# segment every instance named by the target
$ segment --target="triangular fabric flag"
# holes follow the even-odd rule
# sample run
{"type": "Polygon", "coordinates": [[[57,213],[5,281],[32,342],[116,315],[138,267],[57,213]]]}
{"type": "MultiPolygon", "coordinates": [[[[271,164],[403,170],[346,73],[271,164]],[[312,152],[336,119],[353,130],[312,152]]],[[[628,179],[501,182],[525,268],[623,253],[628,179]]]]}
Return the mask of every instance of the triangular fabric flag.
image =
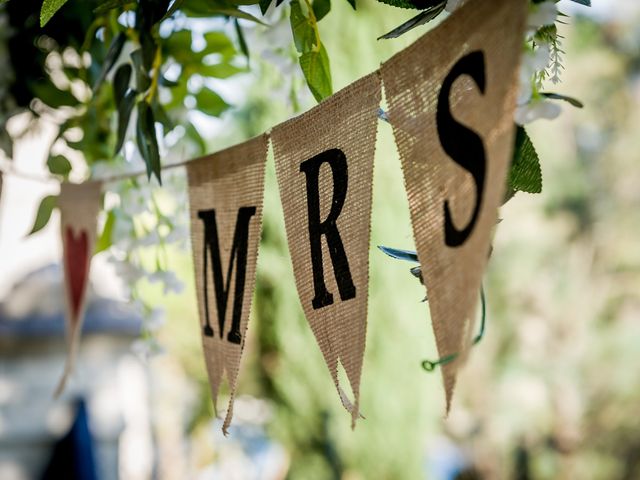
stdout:
{"type": "Polygon", "coordinates": [[[352,415],[353,426],[359,414],[360,380],[365,344],[368,295],[370,234],[373,168],[381,87],[379,75],[375,73],[365,77],[347,87],[306,113],[274,128],[271,135],[288,242],[297,289],[304,312],[321,350],[344,406],[352,415]],[[344,367],[354,396],[353,403],[348,399],[338,382],[338,362],[344,367]]]}
{"type": "Polygon", "coordinates": [[[81,184],[62,183],[58,202],[61,218],[61,232],[63,252],[63,263],[65,294],[68,353],[64,372],[55,393],[56,398],[63,391],[67,378],[73,372],[84,316],[87,290],[89,283],[90,266],[97,234],[97,217],[102,206],[101,183],[97,182],[88,182],[81,184]]]}
{"type": "Polygon", "coordinates": [[[442,367],[448,411],[450,406],[457,370],[469,347],[483,273],[488,259],[492,234],[503,195],[514,142],[514,113],[518,86],[517,79],[528,2],[524,0],[473,0],[467,2],[435,29],[382,65],[381,70],[390,119],[402,164],[417,250],[428,292],[429,304],[438,350],[441,357],[459,353],[458,360],[442,367]]]}
{"type": "Polygon", "coordinates": [[[231,421],[239,367],[245,340],[256,277],[256,268],[262,221],[265,167],[267,157],[268,139],[265,134],[232,148],[188,163],[187,168],[189,190],[192,245],[202,340],[206,365],[214,404],[217,412],[217,397],[224,373],[230,386],[230,400],[223,426],[225,435],[231,421]]]}

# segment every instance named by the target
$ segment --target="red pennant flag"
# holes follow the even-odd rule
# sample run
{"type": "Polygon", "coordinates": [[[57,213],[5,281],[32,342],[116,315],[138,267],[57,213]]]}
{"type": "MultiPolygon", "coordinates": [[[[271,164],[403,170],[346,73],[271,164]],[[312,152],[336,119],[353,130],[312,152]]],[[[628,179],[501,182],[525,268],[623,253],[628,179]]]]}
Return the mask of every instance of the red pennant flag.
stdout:
{"type": "Polygon", "coordinates": [[[63,183],[58,201],[61,217],[61,230],[63,250],[63,262],[66,309],[66,323],[68,347],[68,354],[64,372],[55,393],[56,398],[63,390],[67,379],[73,370],[84,316],[86,294],[89,281],[90,265],[96,239],[97,217],[101,207],[101,184],[96,182],[89,182],[82,184],[75,184],[63,183]]]}

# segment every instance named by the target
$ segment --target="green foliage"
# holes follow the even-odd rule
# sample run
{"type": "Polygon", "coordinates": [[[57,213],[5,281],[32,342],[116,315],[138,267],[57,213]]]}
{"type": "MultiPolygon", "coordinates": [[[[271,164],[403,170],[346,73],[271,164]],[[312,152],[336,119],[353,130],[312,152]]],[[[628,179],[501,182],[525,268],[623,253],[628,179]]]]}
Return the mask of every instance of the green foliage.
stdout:
{"type": "Polygon", "coordinates": [[[138,118],[136,128],[136,140],[141,154],[145,162],[147,171],[147,177],[155,176],[160,184],[162,183],[160,171],[160,164],[159,151],[156,137],[154,115],[151,107],[145,100],[138,102],[137,106],[138,118]]]}
{"type": "Polygon", "coordinates": [[[321,43],[319,51],[313,50],[303,53],[300,58],[300,64],[310,89],[316,100],[319,101],[330,96],[332,92],[331,75],[330,70],[329,59],[325,47],[321,43]]]}
{"type": "Polygon", "coordinates": [[[196,98],[199,110],[208,115],[216,117],[220,115],[229,108],[229,105],[214,91],[208,88],[204,87],[196,94],[195,98],[196,98]]]}
{"type": "Polygon", "coordinates": [[[96,242],[95,250],[95,254],[105,251],[111,247],[112,243],[112,234],[116,219],[114,211],[109,211],[101,234],[96,242]]]}
{"type": "Polygon", "coordinates": [[[69,174],[72,168],[71,164],[67,158],[61,155],[56,155],[48,157],[47,165],[49,169],[52,174],[59,175],[65,177],[69,174]]]}
{"type": "Polygon", "coordinates": [[[42,6],[40,14],[40,25],[44,27],[55,14],[68,0],[43,0],[42,6]]]}
{"type": "Polygon", "coordinates": [[[539,157],[531,141],[524,128],[519,126],[517,128],[515,148],[513,159],[508,179],[508,188],[510,196],[519,191],[530,193],[540,193],[542,190],[542,177],[539,157]]]}
{"type": "Polygon", "coordinates": [[[49,220],[54,209],[57,205],[57,196],[50,195],[43,198],[39,206],[34,223],[29,235],[31,235],[41,230],[45,227],[49,220]]]}
{"type": "Polygon", "coordinates": [[[299,0],[292,0],[290,19],[295,46],[300,54],[299,62],[308,85],[316,100],[320,101],[332,94],[332,84],[329,60],[326,50],[320,39],[316,16],[309,3],[305,3],[305,10],[299,0]]]}

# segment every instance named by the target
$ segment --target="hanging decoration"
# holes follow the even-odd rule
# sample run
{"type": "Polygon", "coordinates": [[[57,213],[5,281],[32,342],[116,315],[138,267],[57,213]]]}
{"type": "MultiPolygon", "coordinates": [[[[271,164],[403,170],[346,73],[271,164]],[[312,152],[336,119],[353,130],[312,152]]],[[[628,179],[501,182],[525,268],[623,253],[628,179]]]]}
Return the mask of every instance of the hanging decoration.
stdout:
{"type": "Polygon", "coordinates": [[[388,114],[402,163],[418,255],[428,293],[432,324],[440,357],[458,356],[442,367],[448,411],[450,407],[457,371],[472,341],[473,325],[482,276],[488,259],[492,235],[497,219],[497,210],[503,198],[515,135],[513,118],[518,90],[518,68],[527,9],[526,3],[512,0],[468,1],[441,25],[386,62],[381,69],[389,109],[388,114]]]}
{"type": "Polygon", "coordinates": [[[88,182],[81,184],[62,183],[58,202],[60,215],[62,246],[66,312],[66,320],[68,351],[64,371],[55,393],[56,397],[60,395],[64,389],[67,380],[74,368],[84,316],[91,261],[95,246],[97,226],[97,218],[102,205],[101,183],[97,182],[88,182]]]}
{"type": "MultiPolygon", "coordinates": [[[[360,415],[359,392],[366,338],[373,169],[378,117],[391,122],[401,160],[418,254],[409,257],[422,265],[417,274],[425,284],[440,358],[449,410],[458,370],[474,340],[474,320],[498,209],[503,197],[515,138],[514,115],[518,85],[518,73],[528,1],[522,0],[467,1],[439,26],[382,65],[381,69],[356,81],[306,113],[275,127],[272,131],[221,152],[167,167],[187,166],[192,242],[201,336],[214,405],[224,376],[229,383],[231,396],[223,427],[226,434],[233,414],[233,403],[255,283],[263,204],[265,169],[268,147],[272,143],[296,286],[302,307],[345,408],[350,412],[353,426],[360,415]],[[345,392],[339,381],[339,366],[344,367],[352,395],[345,392]],[[379,110],[383,85],[388,106],[386,113],[379,110]]],[[[59,393],[73,367],[83,316],[91,257],[94,250],[97,218],[101,205],[101,182],[62,185],[59,201],[63,244],[69,353],[59,393]]],[[[144,172],[117,177],[134,177],[144,172]]]]}
{"type": "Polygon", "coordinates": [[[343,404],[352,416],[352,424],[358,417],[360,379],[365,345],[369,271],[369,251],[373,171],[377,126],[377,112],[380,102],[380,77],[375,73],[357,81],[308,112],[275,128],[271,135],[289,248],[298,292],[306,317],[319,345],[343,404]],[[354,398],[352,403],[338,382],[338,364],[344,367],[354,398]]]}
{"type": "Polygon", "coordinates": [[[233,413],[233,405],[241,356],[244,345],[254,287],[262,218],[265,166],[267,157],[268,139],[263,135],[230,149],[190,162],[187,167],[190,204],[192,244],[203,350],[214,403],[216,405],[220,384],[225,373],[229,383],[231,393],[223,429],[226,435],[233,413]]]}

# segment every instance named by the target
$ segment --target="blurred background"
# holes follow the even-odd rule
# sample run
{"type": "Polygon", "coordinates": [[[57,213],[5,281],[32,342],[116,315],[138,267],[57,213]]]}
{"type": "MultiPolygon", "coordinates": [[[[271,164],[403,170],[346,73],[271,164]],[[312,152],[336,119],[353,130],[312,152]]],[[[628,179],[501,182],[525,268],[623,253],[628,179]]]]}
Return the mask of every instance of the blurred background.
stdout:
{"type": "MultiPolygon", "coordinates": [[[[437,356],[423,288],[409,272],[409,265],[386,258],[375,245],[412,248],[413,242],[399,162],[389,125],[380,121],[375,173],[367,345],[362,378],[361,419],[354,431],[334,389],[319,350],[303,316],[294,285],[272,159],[268,162],[264,220],[256,289],[232,427],[226,439],[214,414],[200,344],[190,249],[170,248],[168,263],[185,286],[180,294],[166,295],[157,284],[144,284],[141,296],[165,309],[164,324],[153,332],[162,353],[146,355],[139,337],[141,318],[129,303],[106,252],[94,258],[89,308],[77,371],[66,394],[56,402],[50,398],[64,362],[60,256],[57,217],[43,230],[27,238],[40,199],[58,187],[6,174],[0,207],[0,359],[0,479],[38,479],[64,464],[66,443],[78,438],[100,479],[514,479],[640,479],[640,247],[640,171],[637,167],[640,142],[640,5],[637,1],[594,0],[591,9],[560,2],[569,17],[562,29],[566,71],[555,92],[579,98],[586,106],[579,110],[567,106],[559,120],[536,122],[528,129],[542,160],[544,187],[542,195],[518,194],[502,208],[486,279],[487,331],[462,370],[450,415],[444,419],[444,395],[439,372],[425,373],[420,362],[437,356]]],[[[356,14],[346,2],[334,2],[329,20],[319,26],[331,59],[335,91],[367,73],[423,33],[424,29],[393,41],[375,41],[376,37],[403,22],[408,14],[374,2],[361,2],[356,14]]],[[[196,120],[210,152],[262,132],[293,114],[290,99],[279,90],[280,76],[266,58],[253,72],[225,85],[225,98],[235,106],[219,120],[196,120]]],[[[13,162],[23,171],[43,175],[50,128],[45,125],[17,141],[13,162]]],[[[301,109],[313,105],[310,95],[300,92],[301,109]]],[[[278,35],[291,36],[288,25],[278,35]]],[[[225,392],[218,405],[226,406],[225,392]]]]}

